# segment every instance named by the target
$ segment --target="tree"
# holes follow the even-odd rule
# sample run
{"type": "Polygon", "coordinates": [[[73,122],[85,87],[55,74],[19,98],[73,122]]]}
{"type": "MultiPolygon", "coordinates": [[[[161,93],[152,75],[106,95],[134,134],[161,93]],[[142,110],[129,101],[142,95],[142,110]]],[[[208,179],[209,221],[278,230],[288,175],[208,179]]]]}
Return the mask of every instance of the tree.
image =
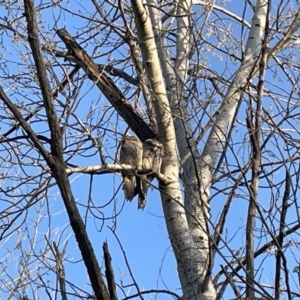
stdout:
{"type": "MultiPolygon", "coordinates": [[[[191,299],[291,299],[300,295],[298,236],[299,222],[298,204],[299,134],[298,126],[299,104],[298,30],[300,25],[300,6],[294,1],[257,0],[256,4],[249,1],[186,1],[159,2],[154,0],[98,1],[71,3],[61,1],[37,4],[30,0],[24,0],[24,6],[17,1],[2,2],[1,11],[1,82],[0,86],[1,112],[1,219],[2,267],[1,292],[9,299],[79,298],[92,299],[142,298],[155,293],[164,298],[191,299]],[[126,213],[129,203],[123,201],[121,170],[133,171],[130,165],[121,165],[118,158],[119,142],[126,133],[136,136],[143,142],[154,137],[163,144],[164,152],[162,167],[152,187],[158,192],[152,202],[161,200],[163,217],[174,256],[181,292],[160,287],[143,290],[135,276],[128,258],[130,251],[144,251],[140,239],[127,251],[117,225],[124,218],[137,218],[148,210],[126,213]],[[122,254],[132,282],[132,287],[124,284],[114,255],[112,264],[108,246],[114,242],[122,254]],[[99,235],[95,234],[95,227],[102,233],[104,225],[111,229],[111,239],[103,244],[104,260],[99,249],[99,235]]],[[[152,258],[142,257],[141,265],[152,258]]],[[[153,192],[148,191],[148,198],[153,198],[153,192]]],[[[148,269],[140,269],[148,276],[148,269]]],[[[156,244],[151,251],[154,255],[156,244]]],[[[150,238],[151,232],[144,235],[150,238]]]]}

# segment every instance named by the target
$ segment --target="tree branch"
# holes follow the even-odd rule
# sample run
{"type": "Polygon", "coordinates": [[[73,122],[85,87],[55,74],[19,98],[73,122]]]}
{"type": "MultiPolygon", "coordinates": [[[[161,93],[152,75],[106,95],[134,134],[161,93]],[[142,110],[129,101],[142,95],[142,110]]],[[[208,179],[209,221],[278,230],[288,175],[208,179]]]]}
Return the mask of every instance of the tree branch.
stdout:
{"type": "MultiPolygon", "coordinates": [[[[74,167],[66,169],[67,174],[81,173],[94,174],[102,174],[116,172],[120,172],[123,170],[130,171],[134,172],[134,168],[130,165],[122,164],[105,164],[103,165],[98,165],[82,167],[74,167]]],[[[170,178],[161,173],[157,173],[159,174],[153,174],[158,180],[161,184],[165,186],[175,182],[170,178]]],[[[145,172],[141,172],[135,173],[135,175],[139,175],[148,174],[147,170],[143,171],[145,172]]]]}
{"type": "Polygon", "coordinates": [[[41,45],[38,37],[38,33],[37,26],[35,20],[34,2],[31,0],[24,1],[25,14],[27,21],[28,39],[31,49],[37,71],[37,75],[44,102],[45,109],[47,116],[48,121],[51,135],[51,151],[53,155],[58,157],[61,156],[62,148],[61,133],[58,118],[57,118],[54,104],[51,90],[49,82],[47,78],[46,68],[43,59],[41,49],[41,45]]]}
{"type": "Polygon", "coordinates": [[[111,78],[106,75],[92,60],[88,55],[68,32],[64,29],[60,29],[56,31],[58,35],[65,44],[67,48],[72,54],[76,59],[81,68],[85,71],[87,75],[97,86],[116,110],[118,113],[125,121],[133,131],[139,137],[141,141],[151,138],[155,138],[155,134],[145,122],[142,117],[138,115],[123,94],[111,79],[111,78]]]}
{"type": "MultiPolygon", "coordinates": [[[[65,168],[61,135],[61,132],[58,118],[56,114],[53,98],[51,93],[50,84],[47,78],[46,68],[42,56],[35,17],[34,4],[32,0],[24,0],[25,13],[27,21],[28,34],[28,38],[34,59],[37,71],[37,75],[40,85],[51,134],[51,151],[52,155],[44,155],[58,186],[68,214],[72,228],[82,254],[82,256],[88,272],[92,287],[95,293],[97,300],[109,300],[109,295],[102,276],[99,265],[79,212],[74,198],[65,168]]],[[[31,129],[26,122],[27,126],[27,133],[31,135],[31,129]]]]}
{"type": "Polygon", "coordinates": [[[110,300],[117,300],[116,287],[116,286],[113,269],[111,263],[111,255],[110,255],[108,247],[107,242],[105,242],[103,243],[103,247],[105,266],[105,271],[107,283],[110,295],[110,300]]]}

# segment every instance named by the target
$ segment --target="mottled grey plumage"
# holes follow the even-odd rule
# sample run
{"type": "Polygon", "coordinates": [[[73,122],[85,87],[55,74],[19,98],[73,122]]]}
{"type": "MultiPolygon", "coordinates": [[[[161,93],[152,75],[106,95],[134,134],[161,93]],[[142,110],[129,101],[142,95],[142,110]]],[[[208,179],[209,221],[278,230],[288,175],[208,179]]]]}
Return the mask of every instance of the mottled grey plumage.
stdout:
{"type": "Polygon", "coordinates": [[[141,141],[136,137],[124,136],[121,142],[120,157],[120,164],[126,164],[131,165],[134,169],[134,171],[122,171],[123,181],[123,187],[125,199],[131,201],[135,194],[135,190],[136,176],[134,173],[142,169],[142,163],[143,147],[141,141]]]}
{"type": "Polygon", "coordinates": [[[161,172],[160,171],[162,161],[163,151],[163,146],[158,140],[152,139],[147,139],[143,145],[142,174],[137,180],[138,200],[138,208],[143,209],[146,204],[146,197],[147,191],[149,187],[149,183],[154,179],[156,174],[161,172]]]}

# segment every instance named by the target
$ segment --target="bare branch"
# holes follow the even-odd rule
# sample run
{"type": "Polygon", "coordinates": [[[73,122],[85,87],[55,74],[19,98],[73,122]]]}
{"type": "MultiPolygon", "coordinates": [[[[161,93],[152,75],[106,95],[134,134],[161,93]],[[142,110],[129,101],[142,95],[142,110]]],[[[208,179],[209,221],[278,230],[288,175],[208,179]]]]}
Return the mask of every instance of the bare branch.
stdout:
{"type": "Polygon", "coordinates": [[[61,29],[56,32],[64,42],[69,51],[75,56],[79,64],[87,74],[90,79],[94,81],[97,86],[102,92],[110,102],[116,110],[140,139],[140,140],[144,141],[149,138],[154,138],[155,134],[151,130],[142,118],[136,113],[132,107],[128,102],[122,93],[111,79],[103,72],[100,71],[98,67],[91,59],[87,54],[76,42],[71,36],[65,29],[61,29]]]}
{"type": "Polygon", "coordinates": [[[109,252],[107,243],[105,242],[103,243],[103,247],[105,266],[105,271],[108,288],[110,295],[110,300],[117,300],[116,288],[116,284],[115,282],[113,269],[111,263],[111,256],[109,252]]]}

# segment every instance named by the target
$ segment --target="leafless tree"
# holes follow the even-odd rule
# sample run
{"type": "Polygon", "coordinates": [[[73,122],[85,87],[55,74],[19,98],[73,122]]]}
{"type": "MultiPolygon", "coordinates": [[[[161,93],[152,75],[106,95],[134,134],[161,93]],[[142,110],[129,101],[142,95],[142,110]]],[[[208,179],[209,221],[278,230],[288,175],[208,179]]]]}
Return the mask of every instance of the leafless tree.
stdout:
{"type": "Polygon", "coordinates": [[[142,299],[151,298],[192,300],[233,299],[291,299],[300,297],[299,212],[298,198],[299,176],[299,114],[299,52],[300,3],[288,0],[224,1],[186,0],[182,1],[130,0],[53,1],[35,3],[31,0],[0,2],[1,57],[0,64],[0,117],[1,123],[0,152],[1,180],[0,193],[1,297],[7,299],[142,299]],[[152,138],[162,144],[163,154],[160,172],[141,173],[131,165],[121,164],[119,158],[120,142],[125,135],[136,136],[142,142],[152,138]],[[143,185],[149,187],[145,211],[137,210],[137,203],[125,202],[121,174],[132,174],[138,183],[151,175],[151,180],[143,185]],[[156,228],[158,220],[163,220],[166,230],[164,238],[174,257],[173,268],[163,272],[164,258],[172,254],[161,253],[161,265],[154,274],[150,269],[162,238],[156,228]],[[147,222],[148,230],[135,237],[135,232],[147,222]],[[155,277],[156,285],[143,287],[155,277]]]}

